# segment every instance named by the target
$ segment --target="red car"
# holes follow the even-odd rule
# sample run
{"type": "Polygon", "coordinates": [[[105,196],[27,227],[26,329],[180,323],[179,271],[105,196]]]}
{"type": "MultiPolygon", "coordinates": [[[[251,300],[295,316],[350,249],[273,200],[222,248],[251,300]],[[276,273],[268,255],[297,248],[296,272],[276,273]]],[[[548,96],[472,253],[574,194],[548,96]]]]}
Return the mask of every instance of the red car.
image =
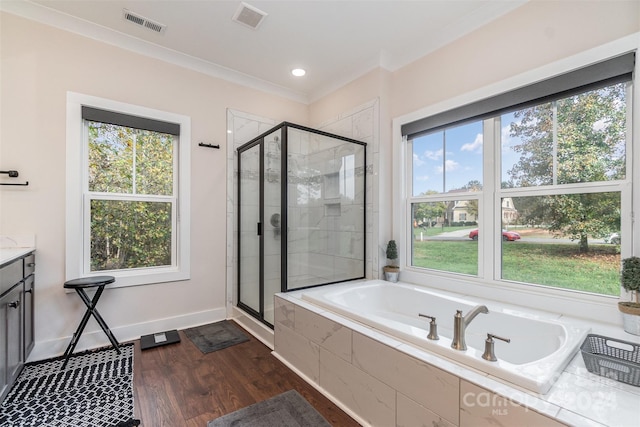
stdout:
{"type": "MultiPolygon", "coordinates": [[[[518,233],[506,230],[502,230],[502,240],[505,241],[515,241],[521,239],[521,237],[518,233]]],[[[476,240],[478,239],[479,230],[477,229],[473,229],[469,234],[469,238],[476,240]]]]}

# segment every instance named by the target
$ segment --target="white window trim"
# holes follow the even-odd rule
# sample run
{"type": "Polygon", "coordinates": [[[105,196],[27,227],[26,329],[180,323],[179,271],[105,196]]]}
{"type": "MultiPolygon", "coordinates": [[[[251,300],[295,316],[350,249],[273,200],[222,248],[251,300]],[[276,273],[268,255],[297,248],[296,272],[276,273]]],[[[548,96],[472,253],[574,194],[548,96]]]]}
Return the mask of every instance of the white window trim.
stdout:
{"type": "MultiPolygon", "coordinates": [[[[588,317],[593,321],[621,324],[621,317],[617,308],[617,297],[589,294],[542,286],[526,286],[481,278],[493,276],[487,270],[499,268],[481,257],[482,252],[499,250],[492,239],[483,239],[483,247],[479,254],[479,277],[465,276],[447,272],[425,271],[411,266],[410,215],[410,207],[407,202],[409,196],[407,178],[412,164],[406,152],[407,141],[401,131],[402,125],[461,106],[502,93],[613,57],[634,50],[640,51],[640,32],[482,88],[441,102],[393,119],[393,149],[392,168],[393,174],[392,235],[401,249],[399,256],[403,280],[408,282],[477,297],[495,300],[575,317],[588,317]]],[[[640,226],[631,214],[622,220],[627,222],[629,232],[622,241],[621,250],[622,258],[640,254],[640,238],[634,236],[640,232],[640,226]]],[[[633,141],[640,141],[640,118],[638,102],[640,98],[640,81],[636,80],[633,86],[633,106],[636,113],[628,119],[633,141]]],[[[640,182],[640,150],[632,150],[630,141],[627,146],[629,182],[640,182]]],[[[633,187],[632,206],[621,206],[623,212],[640,212],[640,184],[633,187]]],[[[494,188],[495,176],[489,171],[484,171],[485,188],[494,188]]],[[[640,61],[636,61],[634,76],[640,75],[640,61]]],[[[486,198],[496,206],[500,203],[495,194],[493,200],[486,198]]],[[[494,155],[495,150],[484,155],[494,155]]],[[[481,214],[481,221],[486,215],[481,214]]]]}
{"type": "Polygon", "coordinates": [[[66,211],[65,280],[109,274],[117,278],[112,287],[122,287],[185,280],[190,279],[190,143],[190,118],[186,116],[73,92],[67,92],[66,119],[66,211]],[[172,267],[165,267],[86,273],[84,266],[86,254],[83,242],[83,236],[84,170],[87,166],[86,161],[86,148],[84,142],[84,127],[81,112],[82,105],[180,124],[180,140],[178,144],[178,167],[177,236],[176,265],[172,267]]]}

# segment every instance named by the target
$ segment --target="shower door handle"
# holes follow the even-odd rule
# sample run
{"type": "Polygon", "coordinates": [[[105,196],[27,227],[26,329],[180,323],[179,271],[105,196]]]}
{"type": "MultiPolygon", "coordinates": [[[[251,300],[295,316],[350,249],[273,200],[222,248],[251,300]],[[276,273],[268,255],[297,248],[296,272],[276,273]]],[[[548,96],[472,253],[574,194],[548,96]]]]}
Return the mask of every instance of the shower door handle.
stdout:
{"type": "Polygon", "coordinates": [[[257,235],[261,236],[262,234],[262,224],[263,223],[259,222],[257,224],[257,235]]]}

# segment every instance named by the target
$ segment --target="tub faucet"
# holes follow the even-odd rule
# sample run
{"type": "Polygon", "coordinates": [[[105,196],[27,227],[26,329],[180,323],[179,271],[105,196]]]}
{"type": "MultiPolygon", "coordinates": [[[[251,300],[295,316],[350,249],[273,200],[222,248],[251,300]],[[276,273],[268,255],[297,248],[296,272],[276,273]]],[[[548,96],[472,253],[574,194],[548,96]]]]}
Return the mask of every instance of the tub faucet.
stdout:
{"type": "Polygon", "coordinates": [[[451,347],[457,350],[464,351],[467,349],[465,338],[466,328],[477,315],[481,313],[487,314],[489,311],[485,305],[477,305],[464,316],[462,315],[462,311],[459,309],[454,317],[454,335],[451,347]]]}

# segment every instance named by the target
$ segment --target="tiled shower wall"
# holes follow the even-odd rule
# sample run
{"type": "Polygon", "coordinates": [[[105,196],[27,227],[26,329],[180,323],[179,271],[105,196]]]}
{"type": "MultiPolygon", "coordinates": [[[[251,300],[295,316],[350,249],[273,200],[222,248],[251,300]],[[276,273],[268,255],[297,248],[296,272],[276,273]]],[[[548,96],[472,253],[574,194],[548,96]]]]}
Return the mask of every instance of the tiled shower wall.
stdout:
{"type": "MultiPolygon", "coordinates": [[[[313,126],[314,128],[368,143],[366,155],[367,160],[366,171],[367,184],[366,193],[366,215],[365,234],[367,244],[365,250],[365,277],[370,278],[378,278],[379,270],[378,266],[379,252],[378,248],[379,228],[378,172],[379,158],[379,101],[376,99],[344,113],[335,118],[313,126]]],[[[265,132],[277,124],[274,120],[234,110],[227,109],[227,126],[228,132],[227,145],[227,225],[227,305],[229,309],[237,303],[237,233],[238,229],[235,203],[237,196],[237,148],[260,134],[265,132]]]]}
{"type": "Polygon", "coordinates": [[[380,253],[378,241],[380,228],[379,219],[380,206],[379,195],[380,191],[379,182],[380,127],[379,122],[379,100],[376,99],[345,112],[334,118],[318,124],[314,124],[312,127],[334,134],[346,137],[367,143],[366,154],[367,163],[366,168],[366,216],[365,235],[367,243],[365,257],[365,276],[369,279],[379,279],[380,267],[378,264],[380,253]]]}
{"type": "Polygon", "coordinates": [[[226,286],[227,313],[231,314],[231,308],[237,304],[237,245],[238,227],[237,214],[235,205],[237,200],[238,188],[237,178],[238,172],[238,159],[237,148],[276,125],[274,120],[253,115],[228,108],[227,113],[227,216],[226,286]]]}
{"type": "Polygon", "coordinates": [[[288,283],[289,289],[362,277],[364,273],[364,241],[365,225],[362,218],[364,190],[364,148],[360,145],[289,127],[288,136],[288,283]]]}

